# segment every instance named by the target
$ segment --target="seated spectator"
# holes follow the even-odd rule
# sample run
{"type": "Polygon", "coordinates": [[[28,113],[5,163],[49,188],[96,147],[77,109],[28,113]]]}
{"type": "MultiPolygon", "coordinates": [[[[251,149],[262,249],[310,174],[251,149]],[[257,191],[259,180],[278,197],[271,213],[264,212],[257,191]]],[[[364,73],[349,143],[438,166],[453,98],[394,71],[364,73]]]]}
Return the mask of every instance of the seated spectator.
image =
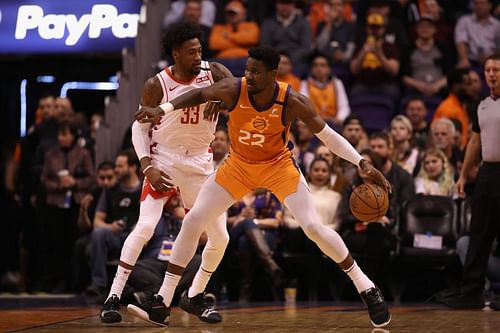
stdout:
{"type": "Polygon", "coordinates": [[[312,58],[312,66],[309,78],[301,83],[300,92],[309,98],[314,106],[317,113],[331,126],[338,129],[342,123],[350,113],[350,108],[346,93],[342,81],[332,76],[331,67],[328,58],[324,55],[317,53],[312,58]]]}
{"type": "Polygon", "coordinates": [[[76,217],[79,210],[79,203],[82,198],[92,187],[95,181],[95,171],[90,153],[85,149],[76,145],[76,128],[71,122],[60,122],[57,135],[58,145],[48,150],[45,156],[41,178],[42,185],[46,193],[45,200],[46,206],[42,208],[43,213],[40,217],[40,281],[43,289],[55,293],[65,292],[68,287],[70,269],[71,253],[76,238],[77,230],[76,217]]]}
{"type": "Polygon", "coordinates": [[[300,76],[305,75],[308,67],[308,57],[310,53],[312,36],[310,27],[307,21],[301,14],[297,12],[296,6],[294,0],[276,0],[276,16],[268,19],[264,21],[261,27],[261,45],[270,46],[280,51],[285,50],[290,53],[294,64],[294,72],[300,76]]]}
{"type": "Polygon", "coordinates": [[[468,100],[469,94],[470,78],[468,69],[454,69],[448,74],[447,79],[448,85],[450,92],[447,98],[440,103],[436,110],[433,118],[433,122],[444,117],[457,120],[461,123],[462,133],[461,148],[463,149],[466,145],[468,141],[469,119],[467,112],[464,107],[464,103],[468,100]]]}
{"type": "Polygon", "coordinates": [[[431,138],[432,146],[441,150],[445,154],[452,169],[454,174],[454,179],[458,178],[459,173],[463,160],[464,156],[463,152],[455,143],[455,137],[456,129],[453,123],[450,119],[446,118],[440,118],[432,123],[431,128],[431,138]]]}
{"type": "Polygon", "coordinates": [[[88,295],[97,296],[104,294],[108,286],[108,278],[106,266],[109,258],[119,258],[120,253],[124,242],[127,236],[135,225],[139,216],[139,208],[141,192],[141,182],[138,176],[139,162],[134,151],[128,150],[118,154],[115,161],[115,172],[118,182],[114,187],[103,192],[100,197],[97,205],[92,234],[87,250],[90,259],[91,283],[86,292],[88,295]]]}
{"type": "Polygon", "coordinates": [[[363,7],[367,5],[368,7],[363,15],[363,8],[358,8],[361,12],[357,21],[356,38],[356,43],[362,42],[367,38],[366,19],[361,18],[366,18],[373,14],[377,14],[382,16],[385,22],[385,33],[384,38],[387,43],[394,44],[398,50],[405,50],[409,48],[408,31],[403,23],[400,15],[395,10],[397,6],[393,0],[373,0],[369,1],[359,1],[358,7],[363,7]]]}
{"type": "Polygon", "coordinates": [[[310,171],[307,177],[307,181],[313,197],[315,207],[321,222],[325,225],[333,229],[337,229],[336,218],[338,205],[341,199],[340,193],[333,190],[331,186],[331,181],[332,173],[330,165],[328,161],[320,157],[316,157],[312,162],[310,167],[310,171]]]}
{"type": "Polygon", "coordinates": [[[425,149],[428,145],[429,125],[426,120],[428,110],[426,105],[424,101],[419,97],[411,97],[406,104],[405,113],[410,121],[413,129],[412,139],[412,143],[421,151],[425,149]]]}
{"type": "Polygon", "coordinates": [[[273,254],[272,250],[275,246],[278,227],[282,218],[282,209],[279,200],[270,192],[266,190],[257,190],[246,195],[239,201],[234,204],[228,211],[228,220],[230,239],[228,250],[238,250],[240,270],[240,286],[239,301],[245,303],[251,301],[252,296],[251,289],[254,278],[255,259],[256,257],[269,276],[274,288],[280,287],[283,281],[283,271],[276,263],[273,258],[273,254]]]}
{"type": "Polygon", "coordinates": [[[447,196],[452,197],[455,193],[455,187],[453,171],[451,170],[446,157],[442,151],[437,148],[430,148],[423,154],[423,165],[418,175],[415,179],[416,194],[447,196]]]}
{"type": "Polygon", "coordinates": [[[291,85],[294,90],[298,92],[300,89],[300,79],[293,74],[293,65],[292,60],[289,53],[285,51],[280,51],[280,61],[278,67],[276,80],[280,81],[285,82],[291,85]]]}
{"type": "Polygon", "coordinates": [[[223,128],[218,128],[215,133],[215,137],[210,146],[212,149],[213,155],[213,159],[214,171],[218,168],[226,158],[229,152],[230,142],[229,136],[227,130],[223,128]]]}
{"type": "Polygon", "coordinates": [[[330,3],[324,6],[330,10],[326,12],[325,22],[318,23],[316,42],[317,50],[326,55],[334,66],[343,66],[347,68],[354,52],[355,44],[355,25],[351,22],[345,20],[343,9],[345,4],[345,0],[331,0],[330,3]]]}
{"type": "Polygon", "coordinates": [[[88,277],[90,274],[88,271],[88,259],[86,253],[86,249],[90,239],[90,234],[92,230],[98,200],[103,191],[111,188],[115,186],[117,180],[114,171],[114,163],[106,161],[99,164],[97,168],[96,177],[97,187],[85,195],[80,201],[80,208],[78,218],[78,227],[83,235],[76,240],[73,250],[72,267],[72,277],[71,286],[73,291],[79,293],[88,285],[88,277]]]}
{"type": "Polygon", "coordinates": [[[395,162],[411,175],[417,172],[420,166],[419,150],[417,148],[413,147],[411,141],[413,130],[411,123],[408,118],[402,115],[396,115],[391,122],[391,133],[394,143],[393,161],[395,162]]]}
{"type": "Polygon", "coordinates": [[[428,16],[422,16],[416,25],[417,36],[412,49],[406,55],[402,64],[403,81],[406,87],[406,93],[411,95],[420,94],[429,96],[438,95],[444,95],[446,86],[446,73],[451,62],[448,55],[450,52],[440,45],[435,42],[434,37],[436,30],[435,23],[432,17],[428,16]]]}
{"type": "Polygon", "coordinates": [[[168,29],[172,25],[182,22],[183,17],[188,20],[193,17],[198,17],[195,22],[207,27],[212,27],[214,23],[216,14],[216,7],[212,0],[179,0],[177,1],[172,1],[169,9],[163,21],[163,28],[168,29]],[[199,6],[194,6],[196,2],[199,6]]]}
{"type": "MultiPolygon", "coordinates": [[[[356,115],[352,114],[344,120],[342,126],[341,133],[354,148],[359,152],[369,147],[368,142],[368,137],[363,125],[362,119],[356,115]]],[[[339,164],[342,171],[342,175],[351,183],[357,172],[357,167],[350,163],[342,159],[339,164]]]]}
{"type": "Polygon", "coordinates": [[[500,23],[496,18],[491,15],[492,5],[491,0],[472,0],[473,13],[471,14],[462,16],[458,21],[455,28],[455,42],[458,54],[458,67],[463,68],[467,68],[472,66],[477,67],[482,67],[486,58],[500,49],[500,23]]]}
{"type": "Polygon", "coordinates": [[[370,14],[367,19],[367,36],[362,44],[357,45],[354,57],[351,62],[351,71],[355,76],[356,82],[350,93],[352,97],[357,96],[362,96],[368,94],[381,94],[389,96],[395,103],[399,96],[400,92],[396,80],[400,68],[399,57],[399,51],[396,45],[392,43],[388,43],[385,38],[385,20],[383,16],[379,14],[370,14]]]}
{"type": "Polygon", "coordinates": [[[465,108],[469,117],[469,119],[473,119],[474,115],[477,111],[477,108],[482,99],[487,96],[483,90],[481,78],[479,74],[476,70],[471,69],[469,72],[470,82],[468,93],[469,97],[465,103],[465,108]]]}
{"type": "MultiPolygon", "coordinates": [[[[454,40],[454,14],[453,7],[454,5],[456,10],[456,2],[455,4],[450,1],[441,3],[437,0],[427,0],[423,1],[414,1],[418,2],[418,6],[415,23],[422,17],[428,17],[433,19],[436,32],[434,35],[434,39],[437,44],[441,45],[450,52],[451,63],[455,63],[456,56],[454,40]]],[[[416,32],[414,28],[410,32],[411,41],[416,39],[416,32]]]]}
{"type": "Polygon", "coordinates": [[[250,47],[258,45],[259,41],[259,28],[255,22],[245,22],[247,14],[244,5],[238,1],[229,1],[225,8],[225,24],[215,24],[210,34],[209,45],[210,50],[214,52],[214,57],[223,59],[228,58],[246,58],[250,47]]]}
{"type": "Polygon", "coordinates": [[[315,155],[315,159],[321,158],[326,160],[328,162],[330,170],[330,186],[332,190],[339,193],[343,193],[344,189],[348,185],[348,180],[344,176],[340,167],[339,162],[340,160],[337,155],[334,155],[325,145],[321,144],[316,148],[315,155]]]}
{"type": "Polygon", "coordinates": [[[388,287],[390,252],[395,250],[397,242],[395,233],[397,229],[399,210],[404,202],[408,200],[414,193],[413,180],[409,174],[390,160],[389,136],[385,133],[374,133],[369,142],[379,153],[368,149],[360,152],[364,159],[370,162],[386,176],[393,186],[392,192],[389,196],[389,210],[380,220],[369,223],[364,223],[357,220],[352,214],[349,207],[349,199],[354,187],[364,182],[361,174],[357,173],[352,184],[346,187],[339,209],[340,227],[342,237],[362,268],[373,281],[379,286],[386,297],[390,296],[388,287]]]}

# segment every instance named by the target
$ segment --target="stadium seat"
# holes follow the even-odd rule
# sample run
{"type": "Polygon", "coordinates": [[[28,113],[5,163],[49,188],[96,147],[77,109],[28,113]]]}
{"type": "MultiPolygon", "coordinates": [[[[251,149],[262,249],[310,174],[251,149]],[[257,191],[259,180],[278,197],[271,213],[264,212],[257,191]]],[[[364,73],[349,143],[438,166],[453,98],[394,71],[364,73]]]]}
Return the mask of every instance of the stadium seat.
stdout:
{"type": "MultiPolygon", "coordinates": [[[[403,293],[406,285],[427,284],[435,288],[447,287],[452,283],[457,274],[453,273],[455,268],[459,269],[456,247],[457,233],[457,207],[452,198],[441,196],[430,196],[423,195],[412,198],[404,205],[400,222],[399,231],[400,243],[396,265],[400,274],[399,297],[403,293]],[[426,238],[430,241],[433,236],[442,240],[434,243],[435,248],[419,241],[426,238]],[[438,279],[442,284],[435,283],[438,279]]],[[[431,293],[438,290],[427,290],[431,293]]]]}
{"type": "Polygon", "coordinates": [[[365,127],[368,132],[380,131],[381,130],[388,129],[394,113],[394,109],[393,102],[390,97],[381,95],[365,95],[353,97],[350,102],[351,111],[362,119],[365,127]]]}

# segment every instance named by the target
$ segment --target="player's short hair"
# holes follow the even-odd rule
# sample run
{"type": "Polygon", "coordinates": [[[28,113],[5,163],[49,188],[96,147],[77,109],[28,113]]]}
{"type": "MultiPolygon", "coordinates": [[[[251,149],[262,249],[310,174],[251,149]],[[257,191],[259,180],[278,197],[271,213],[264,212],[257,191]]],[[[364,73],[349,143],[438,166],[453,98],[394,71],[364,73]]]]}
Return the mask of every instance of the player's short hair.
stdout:
{"type": "Polygon", "coordinates": [[[185,42],[192,39],[196,38],[201,41],[202,32],[199,26],[189,23],[180,23],[172,26],[167,32],[163,38],[162,45],[163,51],[165,56],[170,56],[173,50],[181,46],[185,42]]]}
{"type": "Polygon", "coordinates": [[[259,46],[255,47],[249,49],[248,53],[250,58],[258,60],[262,62],[268,70],[277,70],[280,60],[280,55],[278,51],[270,47],[264,46],[259,46]]]}

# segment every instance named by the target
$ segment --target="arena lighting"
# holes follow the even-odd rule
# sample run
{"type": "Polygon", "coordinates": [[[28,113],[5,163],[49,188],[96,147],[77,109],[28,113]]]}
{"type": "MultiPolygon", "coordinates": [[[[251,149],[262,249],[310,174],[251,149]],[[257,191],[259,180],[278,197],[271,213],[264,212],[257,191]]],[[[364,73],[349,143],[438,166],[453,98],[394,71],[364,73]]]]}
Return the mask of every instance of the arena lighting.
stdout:
{"type": "Polygon", "coordinates": [[[20,87],[20,117],[20,136],[23,137],[26,135],[26,93],[27,79],[23,79],[21,82],[20,87]]]}
{"type": "Polygon", "coordinates": [[[68,90],[114,90],[118,89],[119,85],[117,82],[83,82],[73,81],[64,83],[61,89],[60,96],[66,98],[68,90]]]}
{"type": "Polygon", "coordinates": [[[55,82],[55,76],[49,75],[40,75],[42,76],[38,76],[36,80],[37,80],[38,83],[51,83],[55,82]]]}

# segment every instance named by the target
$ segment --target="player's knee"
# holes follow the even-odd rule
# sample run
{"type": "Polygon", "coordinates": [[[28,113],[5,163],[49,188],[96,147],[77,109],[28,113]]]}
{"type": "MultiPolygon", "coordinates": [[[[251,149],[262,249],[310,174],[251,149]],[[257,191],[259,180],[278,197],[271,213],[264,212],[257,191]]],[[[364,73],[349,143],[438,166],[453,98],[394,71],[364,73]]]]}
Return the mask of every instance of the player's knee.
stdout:
{"type": "Polygon", "coordinates": [[[131,234],[137,237],[144,239],[145,241],[149,241],[153,234],[155,229],[155,225],[148,224],[144,223],[138,223],[134,229],[131,234]]]}

